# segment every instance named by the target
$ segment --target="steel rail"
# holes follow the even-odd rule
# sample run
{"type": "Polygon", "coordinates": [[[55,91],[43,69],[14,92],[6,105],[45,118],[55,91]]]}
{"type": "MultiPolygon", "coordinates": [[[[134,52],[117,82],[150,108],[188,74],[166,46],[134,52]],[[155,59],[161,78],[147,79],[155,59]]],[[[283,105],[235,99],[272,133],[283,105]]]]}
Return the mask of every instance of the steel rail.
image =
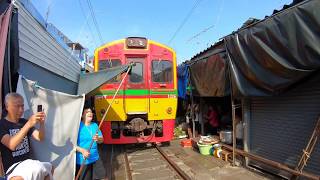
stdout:
{"type": "Polygon", "coordinates": [[[126,175],[128,179],[128,180],[132,180],[132,178],[133,180],[132,175],[129,164],[128,156],[126,151],[125,148],[122,148],[124,156],[125,163],[126,175]]]}
{"type": "Polygon", "coordinates": [[[191,180],[192,178],[184,172],[181,168],[176,165],[177,164],[173,162],[158,145],[155,145],[156,148],[162,156],[170,165],[181,177],[182,179],[187,180],[191,180]]]}

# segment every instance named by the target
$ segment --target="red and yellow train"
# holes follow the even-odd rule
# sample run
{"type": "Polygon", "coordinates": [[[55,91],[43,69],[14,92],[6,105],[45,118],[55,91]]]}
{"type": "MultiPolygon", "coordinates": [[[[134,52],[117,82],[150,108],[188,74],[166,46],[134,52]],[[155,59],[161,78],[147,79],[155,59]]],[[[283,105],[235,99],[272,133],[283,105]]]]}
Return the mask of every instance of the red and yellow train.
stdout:
{"type": "MultiPolygon", "coordinates": [[[[102,130],[105,144],[122,144],[133,143],[156,142],[166,142],[171,140],[173,136],[177,106],[177,92],[176,57],[175,51],[169,47],[154,41],[140,37],[130,37],[128,38],[119,40],[108,43],[96,49],[94,56],[94,71],[103,70],[125,64],[135,63],[131,70],[131,72],[126,78],[111,107],[108,112],[105,120],[102,125],[102,130]]],[[[100,121],[108,106],[110,104],[124,74],[123,75],[101,86],[95,94],[94,103],[98,121],[100,121]]]]}

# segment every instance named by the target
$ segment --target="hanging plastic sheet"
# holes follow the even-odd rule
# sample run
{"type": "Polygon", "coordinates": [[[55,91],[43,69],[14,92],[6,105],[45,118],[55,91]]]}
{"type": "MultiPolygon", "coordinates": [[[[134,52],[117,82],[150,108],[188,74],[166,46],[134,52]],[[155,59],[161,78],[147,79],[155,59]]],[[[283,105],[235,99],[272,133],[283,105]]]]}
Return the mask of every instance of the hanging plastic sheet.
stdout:
{"type": "Polygon", "coordinates": [[[0,79],[1,83],[0,88],[0,114],[2,114],[2,99],[3,93],[2,95],[3,85],[2,81],[3,77],[4,67],[5,53],[7,41],[7,39],[9,28],[9,24],[11,16],[12,10],[12,4],[9,4],[2,2],[0,6],[1,6],[1,9],[5,9],[4,10],[0,16],[0,79]]]}
{"type": "Polygon", "coordinates": [[[55,167],[53,179],[74,179],[75,169],[76,154],[74,150],[77,144],[78,131],[84,102],[84,96],[77,96],[59,92],[44,88],[35,84],[36,83],[22,77],[19,78],[17,92],[24,97],[25,110],[24,114],[26,118],[37,111],[37,105],[42,105],[45,113],[46,113],[45,128],[45,139],[39,142],[32,139],[32,143],[31,143],[33,155],[35,159],[45,162],[50,162],[55,167]]]}
{"type": "Polygon", "coordinates": [[[193,88],[193,95],[204,97],[221,97],[230,95],[230,85],[229,76],[228,63],[225,52],[224,48],[223,43],[219,42],[209,50],[203,55],[193,59],[190,64],[191,83],[193,88]]]}
{"type": "MultiPolygon", "coordinates": [[[[5,95],[10,92],[15,92],[18,79],[19,76],[18,71],[20,65],[19,60],[19,49],[18,28],[18,13],[17,8],[13,6],[13,7],[9,24],[9,29],[7,39],[6,50],[4,58],[4,65],[3,72],[2,85],[3,95],[5,95]]],[[[8,2],[4,2],[2,3],[6,3],[8,2]]]]}
{"type": "Polygon", "coordinates": [[[241,29],[234,33],[224,38],[228,55],[230,59],[231,76],[233,92],[235,96],[267,96],[279,94],[302,82],[303,79],[311,75],[320,68],[320,15],[319,11],[320,7],[320,0],[307,0],[279,12],[270,17],[241,29]]]}

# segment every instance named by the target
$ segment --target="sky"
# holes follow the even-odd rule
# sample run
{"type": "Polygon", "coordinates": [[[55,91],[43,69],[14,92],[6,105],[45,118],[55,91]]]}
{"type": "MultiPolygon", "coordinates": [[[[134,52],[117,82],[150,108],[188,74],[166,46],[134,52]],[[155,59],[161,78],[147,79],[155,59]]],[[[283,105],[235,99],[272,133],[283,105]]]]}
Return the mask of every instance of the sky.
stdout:
{"type": "Polygon", "coordinates": [[[274,9],[281,9],[283,5],[290,4],[292,0],[198,0],[116,0],[112,1],[108,0],[30,0],[42,16],[46,18],[48,22],[53,24],[71,40],[75,42],[79,42],[89,50],[89,55],[93,55],[94,49],[105,43],[120,39],[127,37],[144,37],[166,45],[172,48],[176,51],[178,64],[190,59],[198,53],[206,49],[220,39],[241,27],[244,22],[251,17],[253,18],[262,19],[267,15],[271,15],[274,9]],[[89,11],[90,3],[93,11],[89,11]],[[95,24],[97,24],[100,34],[98,32],[95,24]],[[91,17],[94,13],[95,21],[91,17]]]}

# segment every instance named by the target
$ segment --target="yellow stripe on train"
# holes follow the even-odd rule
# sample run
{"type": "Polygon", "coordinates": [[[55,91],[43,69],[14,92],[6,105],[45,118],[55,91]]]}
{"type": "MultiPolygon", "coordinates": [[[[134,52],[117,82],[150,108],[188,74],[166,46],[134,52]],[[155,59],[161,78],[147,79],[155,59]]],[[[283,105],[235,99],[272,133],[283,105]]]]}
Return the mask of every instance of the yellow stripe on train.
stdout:
{"type": "MultiPolygon", "coordinates": [[[[128,99],[116,98],[112,106],[109,110],[107,114],[106,121],[126,121],[127,115],[134,114],[147,114],[149,120],[156,120],[175,119],[176,115],[177,107],[177,98],[149,98],[151,99],[145,98],[126,98],[128,99]]],[[[100,122],[104,113],[107,109],[112,100],[113,99],[107,99],[101,98],[95,100],[97,118],[100,122]]]]}

